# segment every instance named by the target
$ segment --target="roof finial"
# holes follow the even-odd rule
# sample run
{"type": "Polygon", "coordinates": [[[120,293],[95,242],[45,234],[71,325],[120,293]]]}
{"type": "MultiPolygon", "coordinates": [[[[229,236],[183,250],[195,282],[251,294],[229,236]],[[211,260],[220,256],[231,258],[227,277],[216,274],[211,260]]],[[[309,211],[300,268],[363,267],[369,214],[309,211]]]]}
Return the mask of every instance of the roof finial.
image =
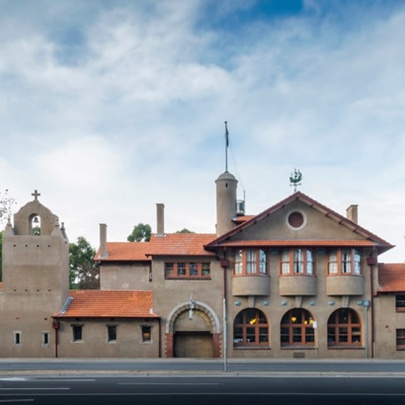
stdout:
{"type": "Polygon", "coordinates": [[[30,195],[34,196],[35,200],[38,200],[38,198],[41,194],[35,189],[34,191],[35,192],[30,195]]]}
{"type": "Polygon", "coordinates": [[[225,123],[225,170],[227,173],[228,169],[228,156],[229,138],[229,134],[227,125],[227,121],[223,122],[225,123]]]}
{"type": "Polygon", "coordinates": [[[290,186],[293,186],[294,188],[294,192],[298,191],[297,190],[297,187],[301,185],[301,181],[303,177],[303,176],[301,173],[298,169],[294,169],[294,171],[295,172],[291,173],[290,180],[290,186]]]}

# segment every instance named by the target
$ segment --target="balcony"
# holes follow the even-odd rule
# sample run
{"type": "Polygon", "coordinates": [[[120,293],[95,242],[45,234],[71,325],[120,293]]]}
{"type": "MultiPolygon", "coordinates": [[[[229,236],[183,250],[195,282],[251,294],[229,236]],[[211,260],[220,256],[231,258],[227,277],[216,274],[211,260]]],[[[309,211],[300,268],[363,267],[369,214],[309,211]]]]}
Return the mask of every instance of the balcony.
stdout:
{"type": "Polygon", "coordinates": [[[233,296],[268,296],[270,293],[270,277],[265,275],[247,275],[245,276],[234,276],[232,279],[232,292],[233,296]]]}
{"type": "Polygon", "coordinates": [[[317,277],[310,275],[298,275],[294,274],[296,275],[280,276],[279,279],[280,295],[285,296],[313,296],[317,294],[317,277]]]}
{"type": "Polygon", "coordinates": [[[333,276],[328,276],[326,279],[326,294],[330,296],[339,296],[364,295],[364,277],[359,275],[335,275],[333,276]]]}

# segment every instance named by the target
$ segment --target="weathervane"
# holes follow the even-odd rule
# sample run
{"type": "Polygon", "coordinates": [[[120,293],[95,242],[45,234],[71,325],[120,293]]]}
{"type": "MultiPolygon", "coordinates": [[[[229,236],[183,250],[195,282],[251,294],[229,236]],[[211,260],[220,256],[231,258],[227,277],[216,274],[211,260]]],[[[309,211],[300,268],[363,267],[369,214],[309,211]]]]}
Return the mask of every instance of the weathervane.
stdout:
{"type": "Polygon", "coordinates": [[[298,191],[297,190],[297,187],[301,185],[301,181],[303,177],[302,173],[298,170],[296,169],[295,168],[293,173],[291,173],[290,180],[290,186],[293,186],[294,188],[294,192],[298,191]]]}

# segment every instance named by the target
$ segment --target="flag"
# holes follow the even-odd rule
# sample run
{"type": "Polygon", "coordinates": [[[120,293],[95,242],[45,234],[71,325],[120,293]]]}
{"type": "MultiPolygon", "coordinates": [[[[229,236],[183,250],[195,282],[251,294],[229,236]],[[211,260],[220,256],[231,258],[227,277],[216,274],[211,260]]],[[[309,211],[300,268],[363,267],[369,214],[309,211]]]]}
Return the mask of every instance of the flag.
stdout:
{"type": "Polygon", "coordinates": [[[225,121],[225,139],[226,147],[229,147],[229,134],[227,126],[227,121],[225,121]]]}

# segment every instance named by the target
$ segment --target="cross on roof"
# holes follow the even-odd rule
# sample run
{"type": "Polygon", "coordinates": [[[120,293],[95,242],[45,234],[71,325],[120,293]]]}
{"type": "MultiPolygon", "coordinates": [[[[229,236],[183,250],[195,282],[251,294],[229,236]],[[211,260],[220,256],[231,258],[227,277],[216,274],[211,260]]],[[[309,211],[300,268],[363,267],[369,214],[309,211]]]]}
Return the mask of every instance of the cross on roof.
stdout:
{"type": "Polygon", "coordinates": [[[30,195],[34,196],[35,200],[38,200],[38,198],[41,194],[35,189],[34,191],[35,192],[30,195]]]}

